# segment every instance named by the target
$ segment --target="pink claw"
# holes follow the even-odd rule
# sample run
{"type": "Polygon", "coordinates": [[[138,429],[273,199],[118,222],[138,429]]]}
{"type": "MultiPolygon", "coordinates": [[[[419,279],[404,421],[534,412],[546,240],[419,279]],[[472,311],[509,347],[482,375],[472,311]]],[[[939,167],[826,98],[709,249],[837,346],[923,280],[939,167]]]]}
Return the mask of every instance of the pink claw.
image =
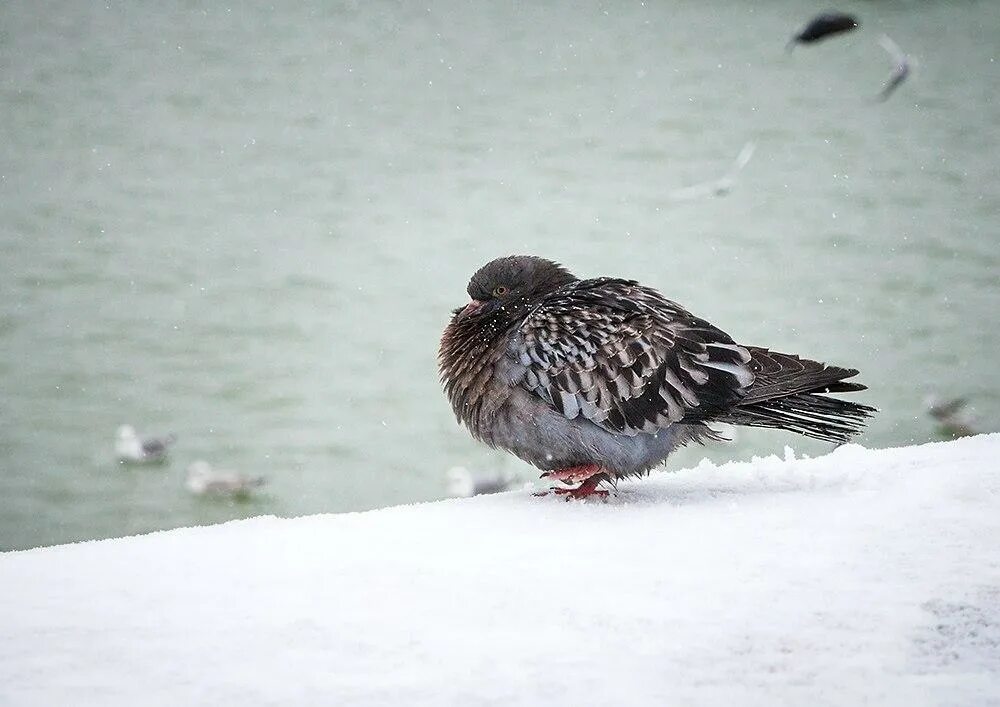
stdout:
{"type": "Polygon", "coordinates": [[[565,496],[565,500],[580,500],[595,496],[607,500],[609,495],[609,491],[597,488],[600,483],[609,479],[608,475],[603,472],[599,472],[588,475],[579,486],[572,488],[553,487],[548,491],[535,493],[536,496],[544,496],[552,493],[565,496]]]}

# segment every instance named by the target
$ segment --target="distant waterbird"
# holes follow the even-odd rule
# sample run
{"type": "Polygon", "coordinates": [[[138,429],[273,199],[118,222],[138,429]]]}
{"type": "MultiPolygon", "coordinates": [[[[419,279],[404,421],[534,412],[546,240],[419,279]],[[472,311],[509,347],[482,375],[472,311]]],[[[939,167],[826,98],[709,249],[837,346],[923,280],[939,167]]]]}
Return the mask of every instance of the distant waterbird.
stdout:
{"type": "Polygon", "coordinates": [[[890,56],[893,62],[893,67],[890,74],[877,97],[879,101],[886,101],[892,94],[907,78],[915,61],[908,57],[891,38],[884,34],[879,39],[879,43],[890,56]]]}
{"type": "Polygon", "coordinates": [[[450,496],[459,497],[468,497],[498,493],[510,490],[516,484],[516,478],[508,472],[502,472],[491,475],[474,474],[464,467],[451,467],[446,473],[447,491],[450,496]]]}
{"type": "Polygon", "coordinates": [[[668,198],[673,201],[682,201],[702,198],[708,196],[726,196],[732,191],[740,174],[752,157],[757,146],[752,140],[745,144],[727,172],[722,177],[675,190],[668,194],[668,198]]]}
{"type": "Polygon", "coordinates": [[[968,401],[963,398],[958,398],[942,401],[932,395],[925,403],[929,415],[936,421],[939,434],[950,439],[976,435],[976,419],[965,411],[968,401]]]}
{"type": "Polygon", "coordinates": [[[796,44],[810,44],[846,32],[851,31],[859,27],[860,23],[856,16],[850,14],[834,11],[828,11],[814,17],[797,33],[791,39],[786,46],[786,51],[791,51],[796,44]]]}
{"type": "Polygon", "coordinates": [[[188,466],[185,481],[185,488],[194,495],[211,495],[237,497],[246,497],[256,488],[262,486],[265,482],[264,477],[254,477],[241,474],[235,471],[214,469],[209,463],[203,460],[198,460],[188,466]]]}
{"type": "Polygon", "coordinates": [[[831,442],[845,442],[861,431],[873,408],[827,395],[864,390],[866,386],[849,381],[858,371],[763,348],[738,344],[728,334],[636,281],[607,277],[581,280],[556,262],[533,256],[508,256],[491,261],[474,273],[466,289],[471,301],[454,311],[440,341],[439,366],[444,389],[457,419],[482,443],[508,451],[545,472],[542,477],[571,486],[550,489],[571,499],[609,493],[598,485],[645,474],[683,445],[720,439],[711,422],[780,429],[831,442]]]}
{"type": "Polygon", "coordinates": [[[154,436],[140,436],[133,426],[125,424],[118,427],[115,449],[119,462],[130,464],[158,464],[166,461],[169,454],[169,449],[176,441],[176,435],[172,434],[158,437],[154,436]]]}

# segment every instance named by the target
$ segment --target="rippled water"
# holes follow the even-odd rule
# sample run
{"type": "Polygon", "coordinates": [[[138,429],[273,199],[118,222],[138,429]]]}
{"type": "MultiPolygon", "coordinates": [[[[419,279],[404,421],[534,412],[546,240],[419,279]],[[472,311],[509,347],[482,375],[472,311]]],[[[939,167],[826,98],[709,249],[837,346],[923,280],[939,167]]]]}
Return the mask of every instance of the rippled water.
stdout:
{"type": "MultiPolygon", "coordinates": [[[[528,469],[513,459],[477,446],[456,426],[437,383],[436,338],[474,269],[493,256],[524,251],[559,259],[580,275],[621,274],[653,285],[742,340],[859,367],[871,390],[857,398],[883,408],[862,442],[883,447],[934,437],[921,405],[928,393],[970,396],[986,430],[1000,420],[1000,198],[997,150],[1000,133],[1000,5],[990,2],[857,2],[861,30],[787,55],[783,43],[804,17],[800,2],[548,4],[370,2],[335,6],[201,8],[149,2],[103,5],[22,0],[0,4],[0,381],[0,548],[18,548],[254,515],[344,511],[442,497],[447,467],[528,469]],[[183,468],[196,458],[270,477],[267,493],[244,505],[191,498],[182,487],[183,468]],[[180,435],[171,466],[122,470],[113,460],[113,432],[121,422],[180,435]],[[758,148],[731,196],[672,204],[669,191],[722,173],[750,139],[758,148]],[[875,39],[884,31],[920,60],[914,76],[885,105],[872,102],[891,66],[875,39]]],[[[742,430],[734,444],[682,452],[669,465],[770,453],[789,443],[814,454],[826,447],[776,433],[742,430]]]]}

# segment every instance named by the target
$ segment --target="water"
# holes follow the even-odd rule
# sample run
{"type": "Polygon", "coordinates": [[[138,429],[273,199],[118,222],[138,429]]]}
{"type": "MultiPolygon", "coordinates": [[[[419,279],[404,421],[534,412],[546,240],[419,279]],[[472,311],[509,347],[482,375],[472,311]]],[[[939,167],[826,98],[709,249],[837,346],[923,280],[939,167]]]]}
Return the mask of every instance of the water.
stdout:
{"type": "MultiPolygon", "coordinates": [[[[510,457],[479,447],[455,424],[436,380],[436,339],[473,269],[495,256],[517,251],[554,257],[584,276],[615,273],[654,285],[741,340],[859,367],[872,390],[856,398],[883,408],[861,442],[880,447],[933,438],[921,404],[928,393],[970,396],[987,430],[1000,420],[1000,235],[997,146],[1000,135],[1000,6],[995,3],[856,3],[864,27],[850,35],[785,55],[784,42],[807,13],[799,3],[548,3],[541,6],[462,2],[250,5],[229,9],[147,2],[108,5],[23,0],[0,4],[0,382],[0,548],[20,548],[256,515],[355,510],[442,497],[449,465],[531,471],[510,457]],[[183,468],[195,458],[269,477],[267,493],[244,505],[192,498],[182,488],[183,468]],[[180,435],[172,465],[158,469],[120,469],[112,457],[113,431],[123,422],[180,435]],[[748,139],[758,148],[732,195],[672,205],[668,191],[721,174],[748,139]],[[876,40],[883,30],[920,61],[914,76],[885,104],[871,103],[891,65],[876,40]]],[[[827,447],[775,432],[741,431],[735,444],[682,452],[668,466],[770,453],[787,443],[813,454],[827,447]]]]}

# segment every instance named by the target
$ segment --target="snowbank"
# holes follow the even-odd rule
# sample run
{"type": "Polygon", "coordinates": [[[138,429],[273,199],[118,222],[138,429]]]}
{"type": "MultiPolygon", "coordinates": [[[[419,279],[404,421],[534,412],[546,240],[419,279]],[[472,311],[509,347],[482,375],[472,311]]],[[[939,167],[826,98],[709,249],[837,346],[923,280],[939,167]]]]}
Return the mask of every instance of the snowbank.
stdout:
{"type": "Polygon", "coordinates": [[[818,460],[766,459],[666,473],[621,488],[620,496],[607,503],[566,503],[521,492],[353,514],[284,519],[270,518],[0,555],[0,704],[203,705],[557,705],[1000,704],[1000,434],[942,444],[878,451],[848,446],[818,460]]]}

